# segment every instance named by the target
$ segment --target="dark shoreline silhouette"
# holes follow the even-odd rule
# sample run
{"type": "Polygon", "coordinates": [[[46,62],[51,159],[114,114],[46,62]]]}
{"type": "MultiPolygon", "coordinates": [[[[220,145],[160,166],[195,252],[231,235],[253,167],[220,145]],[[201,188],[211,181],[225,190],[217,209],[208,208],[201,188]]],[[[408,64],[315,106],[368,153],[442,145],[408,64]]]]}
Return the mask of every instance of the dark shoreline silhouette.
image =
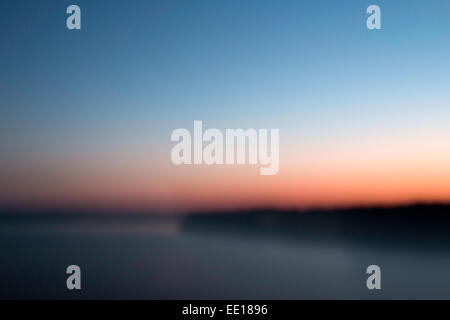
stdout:
{"type": "Polygon", "coordinates": [[[6,209],[0,210],[0,224],[12,224],[46,222],[56,223],[61,222],[69,224],[82,221],[86,223],[116,222],[125,224],[130,223],[149,223],[172,220],[181,221],[181,231],[186,232],[196,232],[219,235],[221,234],[250,237],[286,237],[312,241],[346,241],[383,244],[415,244],[428,247],[439,246],[450,246],[450,204],[416,204],[412,205],[385,207],[368,207],[341,209],[300,210],[256,209],[250,210],[218,211],[195,213],[180,215],[169,215],[147,214],[141,212],[70,210],[42,210],[6,209]]]}
{"type": "Polygon", "coordinates": [[[417,204],[416,205],[389,207],[373,207],[323,210],[309,210],[305,211],[291,210],[282,211],[269,209],[261,210],[238,211],[221,214],[214,213],[208,214],[196,214],[188,216],[184,224],[184,229],[191,231],[201,231],[210,233],[225,232],[244,233],[248,235],[264,232],[264,236],[283,236],[313,241],[345,241],[393,245],[409,245],[414,244],[419,246],[434,247],[450,246],[450,205],[444,204],[417,204]]]}

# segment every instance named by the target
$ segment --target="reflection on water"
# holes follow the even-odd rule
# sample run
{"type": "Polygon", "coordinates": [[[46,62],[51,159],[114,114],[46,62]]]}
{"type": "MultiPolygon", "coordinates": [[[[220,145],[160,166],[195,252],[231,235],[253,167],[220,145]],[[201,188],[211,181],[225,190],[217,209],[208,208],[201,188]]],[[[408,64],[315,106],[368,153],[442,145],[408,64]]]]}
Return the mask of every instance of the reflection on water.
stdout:
{"type": "Polygon", "coordinates": [[[113,222],[108,223],[83,221],[64,223],[60,221],[2,223],[0,227],[0,252],[1,256],[0,277],[0,298],[92,298],[149,299],[316,299],[443,298],[450,298],[450,250],[418,250],[413,245],[392,248],[354,241],[329,240],[318,242],[280,236],[266,236],[262,229],[260,234],[249,236],[223,232],[216,233],[206,230],[185,231],[182,227],[182,220],[168,219],[163,221],[113,222]],[[78,264],[82,270],[82,291],[67,291],[65,268],[71,264],[78,264]],[[372,264],[378,264],[382,270],[382,290],[377,292],[366,290],[366,267],[372,264]]]}

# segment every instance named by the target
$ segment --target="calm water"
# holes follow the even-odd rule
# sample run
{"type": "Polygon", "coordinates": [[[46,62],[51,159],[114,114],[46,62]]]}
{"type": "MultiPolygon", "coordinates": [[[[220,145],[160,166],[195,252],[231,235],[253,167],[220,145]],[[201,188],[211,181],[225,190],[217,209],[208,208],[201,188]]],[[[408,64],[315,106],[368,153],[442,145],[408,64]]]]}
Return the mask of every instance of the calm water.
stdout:
{"type": "Polygon", "coordinates": [[[192,233],[183,232],[178,221],[159,223],[117,223],[101,224],[89,222],[53,223],[48,221],[44,223],[26,222],[0,225],[0,298],[22,298],[45,299],[49,298],[182,299],[331,299],[427,298],[450,299],[450,252],[446,250],[416,250],[413,246],[394,249],[387,246],[372,246],[355,243],[317,243],[276,237],[233,235],[224,233],[213,235],[200,232],[192,233]],[[65,268],[71,264],[78,264],[82,270],[82,291],[68,291],[65,286],[66,277],[65,268]],[[378,264],[382,270],[382,290],[377,292],[366,290],[366,267],[372,264],[378,264]]]}

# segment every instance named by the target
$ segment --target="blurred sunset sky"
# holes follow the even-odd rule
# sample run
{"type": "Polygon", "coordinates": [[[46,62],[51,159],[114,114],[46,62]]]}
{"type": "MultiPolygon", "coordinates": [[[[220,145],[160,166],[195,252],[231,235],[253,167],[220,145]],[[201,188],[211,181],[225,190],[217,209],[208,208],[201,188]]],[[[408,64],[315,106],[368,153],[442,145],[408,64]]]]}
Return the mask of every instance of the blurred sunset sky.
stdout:
{"type": "Polygon", "coordinates": [[[450,202],[450,0],[419,1],[301,0],[177,0],[157,1],[45,0],[39,1],[5,0],[0,6],[0,207],[125,209],[176,212],[211,209],[264,207],[299,208],[369,205],[388,205],[415,202],[450,202]],[[276,176],[260,176],[259,165],[174,166],[170,159],[172,131],[178,128],[193,130],[193,120],[202,120],[205,128],[280,129],[280,169],[276,176]],[[366,8],[373,3],[379,5],[382,13],[382,30],[369,31],[366,27],[366,8]],[[72,4],[80,5],[82,15],[82,31],[66,29],[66,7],[72,4]]]}

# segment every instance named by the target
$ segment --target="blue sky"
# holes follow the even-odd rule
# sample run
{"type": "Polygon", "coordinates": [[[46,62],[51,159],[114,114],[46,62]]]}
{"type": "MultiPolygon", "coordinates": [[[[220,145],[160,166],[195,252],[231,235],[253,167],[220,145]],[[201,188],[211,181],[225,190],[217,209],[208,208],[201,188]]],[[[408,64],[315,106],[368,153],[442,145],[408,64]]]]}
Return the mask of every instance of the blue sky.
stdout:
{"type": "MultiPolygon", "coordinates": [[[[389,139],[396,136],[406,137],[409,131],[420,130],[439,139],[447,135],[450,94],[450,2],[446,0],[413,1],[335,1],[196,0],[192,1],[60,1],[8,1],[0,4],[0,34],[2,41],[0,53],[1,118],[2,134],[0,145],[12,159],[12,151],[31,162],[34,158],[66,156],[107,158],[106,146],[130,151],[147,148],[153,157],[165,161],[171,146],[169,137],[172,130],[179,127],[191,127],[194,120],[203,120],[206,126],[221,128],[238,127],[280,128],[285,148],[320,145],[324,149],[346,140],[389,139]],[[65,28],[66,6],[78,4],[82,11],[82,31],[70,31],[65,28]],[[366,28],[366,8],[371,4],[380,5],[382,12],[382,30],[370,31],[366,28]]],[[[15,166],[9,159],[5,167],[15,166]]]]}

